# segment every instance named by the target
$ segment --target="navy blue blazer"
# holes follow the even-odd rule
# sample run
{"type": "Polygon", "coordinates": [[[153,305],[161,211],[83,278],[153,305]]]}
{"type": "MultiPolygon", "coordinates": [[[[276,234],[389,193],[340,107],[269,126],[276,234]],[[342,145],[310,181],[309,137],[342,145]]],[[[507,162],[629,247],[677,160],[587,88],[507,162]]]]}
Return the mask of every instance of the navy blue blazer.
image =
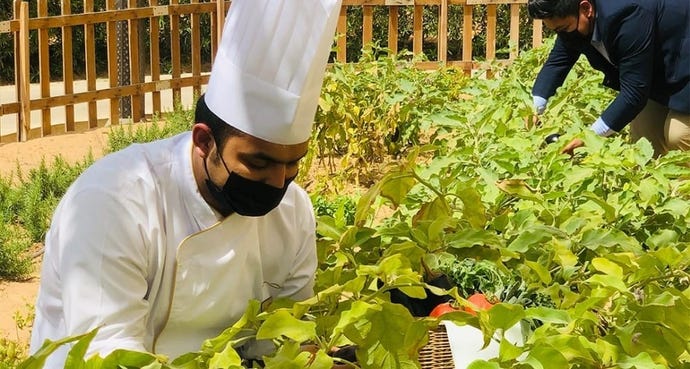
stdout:
{"type": "Polygon", "coordinates": [[[644,107],[648,98],[679,112],[690,113],[690,0],[600,0],[595,3],[595,36],[600,39],[608,54],[610,62],[590,44],[582,46],[569,45],[558,36],[545,64],[537,76],[532,92],[534,96],[540,96],[547,99],[554,95],[581,54],[585,55],[592,67],[604,73],[603,85],[621,91],[602,114],[602,118],[611,129],[619,131],[635,118],[644,107]]]}

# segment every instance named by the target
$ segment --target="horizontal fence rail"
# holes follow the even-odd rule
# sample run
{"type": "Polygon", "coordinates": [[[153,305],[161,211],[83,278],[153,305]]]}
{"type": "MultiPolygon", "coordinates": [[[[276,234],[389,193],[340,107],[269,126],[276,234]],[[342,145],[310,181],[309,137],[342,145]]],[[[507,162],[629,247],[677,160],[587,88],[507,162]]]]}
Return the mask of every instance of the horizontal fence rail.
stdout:
{"type": "MultiPolygon", "coordinates": [[[[60,14],[49,14],[48,0],[38,0],[32,15],[27,1],[15,1],[11,20],[0,21],[0,37],[11,37],[14,50],[14,91],[0,94],[0,118],[15,117],[10,125],[14,132],[0,125],[0,136],[3,142],[18,141],[64,132],[76,131],[78,126],[88,129],[108,124],[114,125],[124,121],[139,122],[146,119],[147,115],[161,113],[163,108],[181,100],[183,90],[191,89],[193,95],[197,97],[208,80],[210,68],[222,31],[225,15],[230,6],[230,1],[170,0],[101,0],[100,9],[95,9],[94,0],[80,0],[81,13],[72,14],[72,0],[60,0],[60,14]],[[51,59],[56,49],[61,57],[61,78],[51,77],[51,59]],[[74,70],[76,51],[83,52],[84,72],[77,75],[74,70]],[[162,31],[169,31],[169,55],[161,55],[162,31]],[[210,60],[202,61],[202,40],[210,45],[210,60]],[[97,64],[105,58],[108,70],[97,73],[97,64]],[[165,73],[160,69],[163,56],[170,62],[165,73]],[[181,46],[183,35],[189,51],[183,57],[181,46]],[[76,117],[75,106],[82,108],[83,121],[76,117]],[[83,36],[79,41],[75,40],[75,30],[83,36]],[[32,111],[40,124],[32,123],[32,111]],[[202,16],[209,27],[201,28],[202,16]],[[65,112],[58,116],[56,108],[65,112]],[[182,30],[181,21],[188,25],[182,30]]],[[[478,65],[473,52],[473,38],[480,32],[486,40],[483,54],[486,59],[507,62],[517,57],[520,43],[520,12],[525,0],[344,0],[339,19],[333,61],[354,62],[348,54],[348,43],[354,31],[361,40],[362,49],[375,42],[392,53],[400,52],[400,22],[411,22],[405,16],[411,16],[412,31],[409,50],[420,55],[430,43],[435,47],[437,55],[417,64],[421,68],[437,68],[440,64],[461,68],[468,73],[478,65]],[[506,58],[497,58],[497,32],[497,16],[499,8],[509,15],[509,51],[506,58]],[[449,25],[449,11],[462,12],[462,25],[449,25]],[[461,57],[454,59],[449,51],[449,43],[460,43],[461,57]],[[375,25],[387,24],[384,39],[375,39],[375,25]],[[480,10],[486,27],[478,31],[474,17],[480,10]],[[449,39],[449,28],[462,30],[458,40],[449,39]],[[425,15],[430,11],[434,12],[436,24],[425,23],[425,15]],[[354,14],[357,18],[357,29],[348,26],[354,14]],[[428,38],[424,30],[430,27],[435,30],[428,38]]],[[[541,22],[532,22],[531,46],[539,46],[543,40],[541,22]]]]}

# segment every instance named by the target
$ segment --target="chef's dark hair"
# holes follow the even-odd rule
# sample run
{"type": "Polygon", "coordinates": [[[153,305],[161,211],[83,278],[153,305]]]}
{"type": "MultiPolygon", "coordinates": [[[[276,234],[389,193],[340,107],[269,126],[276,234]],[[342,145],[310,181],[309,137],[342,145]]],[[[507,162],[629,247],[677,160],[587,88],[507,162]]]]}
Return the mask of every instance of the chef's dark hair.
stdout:
{"type": "MultiPolygon", "coordinates": [[[[527,7],[529,16],[535,19],[562,18],[569,16],[576,16],[579,11],[579,5],[582,0],[528,0],[527,7]]],[[[594,4],[594,0],[589,0],[590,3],[594,4]]]]}
{"type": "Polygon", "coordinates": [[[232,136],[243,136],[247,134],[245,133],[227,123],[211,111],[205,102],[204,95],[202,95],[197,101],[195,112],[195,123],[201,123],[205,124],[210,128],[219,151],[223,150],[225,142],[232,136]]]}

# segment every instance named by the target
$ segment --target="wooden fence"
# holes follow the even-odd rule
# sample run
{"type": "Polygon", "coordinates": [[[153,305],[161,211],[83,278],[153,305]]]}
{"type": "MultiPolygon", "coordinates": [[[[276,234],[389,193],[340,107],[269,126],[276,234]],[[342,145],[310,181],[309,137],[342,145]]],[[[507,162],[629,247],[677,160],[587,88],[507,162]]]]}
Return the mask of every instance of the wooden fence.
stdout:
{"type": "MultiPolygon", "coordinates": [[[[48,15],[48,0],[37,0],[37,17],[29,17],[29,1],[15,1],[13,19],[0,23],[0,33],[10,33],[14,40],[16,97],[12,99],[0,95],[0,117],[14,116],[15,131],[10,135],[0,131],[3,141],[24,141],[31,137],[47,136],[59,132],[56,127],[65,132],[76,131],[78,123],[88,129],[107,124],[119,124],[121,120],[121,99],[130,98],[132,122],[139,122],[146,118],[144,106],[148,100],[154,114],[161,111],[161,92],[172,92],[171,99],[179,99],[182,88],[191,88],[197,95],[208,81],[209,66],[202,70],[201,56],[201,37],[210,37],[213,55],[220,38],[229,1],[215,0],[204,2],[193,0],[183,4],[173,0],[167,5],[158,5],[158,0],[148,0],[147,6],[137,6],[137,0],[118,0],[127,3],[116,8],[115,0],[106,0],[106,11],[94,11],[94,0],[84,0],[83,14],[71,14],[71,0],[61,0],[62,15],[48,15]],[[49,29],[59,29],[62,36],[62,93],[51,92],[51,80],[49,68],[49,29]],[[169,17],[171,75],[162,77],[160,67],[160,17],[169,17]],[[180,51],[180,17],[190,17],[191,31],[191,72],[183,75],[180,51]],[[85,52],[85,91],[75,92],[72,53],[75,47],[83,47],[85,52]],[[30,32],[38,32],[38,88],[32,93],[30,81],[30,32]],[[107,55],[95,55],[95,25],[105,25],[107,34],[107,55]],[[107,87],[97,87],[96,58],[107,58],[107,87]],[[140,52],[144,44],[149,45],[150,66],[146,78],[142,78],[140,52]],[[209,14],[212,29],[204,35],[200,28],[199,21],[201,14],[209,14]],[[75,45],[72,39],[73,27],[82,27],[84,31],[84,44],[75,45]],[[75,104],[86,105],[86,118],[84,122],[75,121],[75,104]],[[128,54],[128,82],[118,66],[118,58],[128,54]],[[117,36],[117,26],[127,23],[129,33],[124,43],[117,36]],[[40,111],[40,126],[32,124],[31,111],[40,111]],[[98,112],[98,101],[109,101],[107,112],[98,112]],[[64,116],[58,118],[50,110],[56,107],[64,108],[64,116]],[[142,33],[138,24],[147,18],[149,27],[142,33]]],[[[486,59],[496,59],[497,6],[510,6],[510,41],[514,46],[519,43],[519,12],[526,0],[344,0],[339,19],[336,60],[343,62],[347,61],[347,11],[353,7],[362,7],[362,44],[367,44],[373,40],[374,8],[386,7],[388,11],[388,48],[397,54],[399,14],[401,6],[413,10],[413,53],[421,53],[424,40],[423,29],[423,13],[426,6],[438,8],[437,43],[438,57],[436,61],[421,63],[421,68],[436,68],[440,62],[469,71],[475,67],[472,49],[474,7],[481,5],[486,8],[486,59]],[[463,10],[462,41],[462,60],[447,60],[448,36],[448,10],[450,6],[461,6],[463,10]]],[[[541,22],[533,22],[532,45],[539,45],[542,40],[541,22]]],[[[517,49],[511,49],[508,60],[517,57],[517,49]]]]}

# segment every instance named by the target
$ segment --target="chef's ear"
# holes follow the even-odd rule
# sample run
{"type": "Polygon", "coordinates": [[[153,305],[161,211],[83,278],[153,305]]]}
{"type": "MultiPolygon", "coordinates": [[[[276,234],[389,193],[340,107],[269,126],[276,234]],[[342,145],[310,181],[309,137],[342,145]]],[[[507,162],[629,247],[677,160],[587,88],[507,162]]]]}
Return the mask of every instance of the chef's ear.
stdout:
{"type": "Polygon", "coordinates": [[[206,158],[210,154],[212,150],[215,146],[215,141],[211,130],[207,124],[203,123],[195,123],[192,129],[192,137],[194,149],[202,158],[206,158]]]}

